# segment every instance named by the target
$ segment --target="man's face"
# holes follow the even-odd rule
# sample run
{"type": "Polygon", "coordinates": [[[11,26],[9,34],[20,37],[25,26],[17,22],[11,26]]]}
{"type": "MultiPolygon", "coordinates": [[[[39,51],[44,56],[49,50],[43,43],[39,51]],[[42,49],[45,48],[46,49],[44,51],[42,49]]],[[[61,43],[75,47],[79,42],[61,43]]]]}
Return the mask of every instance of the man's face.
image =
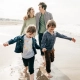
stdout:
{"type": "Polygon", "coordinates": [[[39,5],[39,10],[41,13],[44,9],[43,7],[42,9],[42,5],[39,5]]]}

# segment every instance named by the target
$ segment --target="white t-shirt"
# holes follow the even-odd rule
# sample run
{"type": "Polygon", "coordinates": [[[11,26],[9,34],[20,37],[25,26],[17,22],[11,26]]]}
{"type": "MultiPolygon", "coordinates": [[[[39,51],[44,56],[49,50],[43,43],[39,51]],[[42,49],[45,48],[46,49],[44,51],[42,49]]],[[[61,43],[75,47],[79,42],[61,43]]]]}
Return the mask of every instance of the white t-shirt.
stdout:
{"type": "Polygon", "coordinates": [[[24,39],[24,43],[23,50],[22,57],[26,59],[30,58],[34,56],[34,52],[32,48],[32,38],[27,38],[25,34],[24,39]]]}

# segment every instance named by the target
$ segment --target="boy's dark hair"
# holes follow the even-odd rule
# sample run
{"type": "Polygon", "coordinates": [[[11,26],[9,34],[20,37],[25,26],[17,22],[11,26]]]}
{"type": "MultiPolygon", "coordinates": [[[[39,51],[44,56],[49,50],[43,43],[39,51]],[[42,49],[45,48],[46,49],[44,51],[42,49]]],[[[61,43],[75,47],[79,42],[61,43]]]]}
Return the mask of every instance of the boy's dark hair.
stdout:
{"type": "Polygon", "coordinates": [[[47,6],[44,2],[40,2],[39,5],[43,6],[41,7],[45,9],[43,10],[46,10],[47,6]]]}
{"type": "Polygon", "coordinates": [[[33,33],[32,34],[36,32],[36,27],[32,25],[28,26],[26,33],[27,32],[33,33]]]}
{"type": "Polygon", "coordinates": [[[52,27],[56,28],[56,22],[53,20],[48,20],[47,25],[46,24],[47,29],[52,26],[52,27]]]}

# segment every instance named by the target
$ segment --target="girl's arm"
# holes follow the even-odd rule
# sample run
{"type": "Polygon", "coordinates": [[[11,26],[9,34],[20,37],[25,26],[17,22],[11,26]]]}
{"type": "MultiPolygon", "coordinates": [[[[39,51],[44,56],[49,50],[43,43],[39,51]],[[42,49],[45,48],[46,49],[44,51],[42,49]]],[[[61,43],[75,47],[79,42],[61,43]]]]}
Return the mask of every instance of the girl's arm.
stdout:
{"type": "Polygon", "coordinates": [[[7,42],[3,43],[3,47],[4,45],[5,47],[10,45],[11,44],[12,44],[16,42],[20,39],[20,36],[19,36],[15,37],[15,38],[10,40],[7,42]]]}

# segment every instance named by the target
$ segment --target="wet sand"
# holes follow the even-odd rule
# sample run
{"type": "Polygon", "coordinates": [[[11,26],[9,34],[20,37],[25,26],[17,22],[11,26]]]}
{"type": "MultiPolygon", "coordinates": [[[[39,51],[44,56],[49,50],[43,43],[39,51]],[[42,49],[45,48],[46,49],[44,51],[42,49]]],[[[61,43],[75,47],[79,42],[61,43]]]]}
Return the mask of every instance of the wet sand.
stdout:
{"type": "MultiPolygon", "coordinates": [[[[63,39],[58,38],[56,39],[55,48],[55,61],[50,65],[52,65],[51,67],[51,71],[52,69],[51,73],[53,76],[54,77],[49,80],[79,80],[80,80],[80,57],[79,59],[80,55],[80,37],[78,36],[73,36],[75,35],[66,34],[75,38],[76,38],[77,41],[74,43],[71,41],[70,41],[63,39]]],[[[3,63],[8,61],[11,60],[11,62],[10,61],[8,67],[6,67],[3,69],[1,70],[0,68],[0,80],[19,80],[20,76],[20,73],[23,68],[23,64],[21,58],[21,54],[16,54],[16,53],[13,55],[15,59],[10,60],[12,59],[11,58],[13,56],[9,55],[7,55],[6,54],[5,59],[3,59],[3,63]],[[7,58],[8,56],[9,58],[7,58]]],[[[39,67],[41,63],[42,58],[41,58],[39,50],[38,49],[38,54],[36,55],[35,64],[35,80],[48,80],[44,75],[41,75],[41,74],[38,68],[39,68],[39,67]]],[[[8,52],[13,53],[13,49],[14,51],[13,47],[15,46],[10,46],[5,48],[1,46],[0,47],[3,50],[0,50],[1,54],[2,55],[0,56],[4,58],[4,56],[2,54],[8,53],[10,53],[8,52]]],[[[0,60],[1,63],[1,58],[0,60]]],[[[24,80],[26,80],[25,78],[24,80]]]]}

